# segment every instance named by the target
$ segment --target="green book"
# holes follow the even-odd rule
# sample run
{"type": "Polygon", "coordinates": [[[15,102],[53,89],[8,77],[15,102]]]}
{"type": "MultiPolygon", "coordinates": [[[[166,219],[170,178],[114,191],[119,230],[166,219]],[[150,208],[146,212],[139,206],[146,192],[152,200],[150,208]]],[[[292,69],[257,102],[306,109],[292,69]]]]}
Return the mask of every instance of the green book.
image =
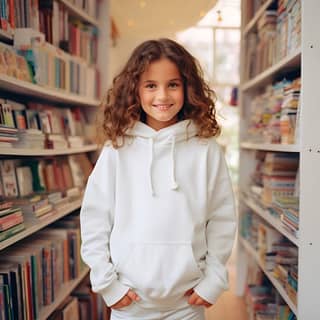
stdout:
{"type": "Polygon", "coordinates": [[[25,229],[25,224],[23,223],[21,223],[11,228],[4,231],[0,232],[0,242],[5,240],[18,233],[25,229]]]}

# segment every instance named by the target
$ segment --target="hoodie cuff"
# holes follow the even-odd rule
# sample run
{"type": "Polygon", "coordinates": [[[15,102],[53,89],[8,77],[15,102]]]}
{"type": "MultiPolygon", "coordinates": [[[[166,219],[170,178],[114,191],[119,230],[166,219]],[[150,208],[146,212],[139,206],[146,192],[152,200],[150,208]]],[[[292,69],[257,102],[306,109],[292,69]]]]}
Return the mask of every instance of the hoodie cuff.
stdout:
{"type": "Polygon", "coordinates": [[[123,298],[130,288],[122,284],[119,280],[115,279],[109,286],[99,292],[102,296],[107,306],[111,306],[118,302],[121,298],[123,298]]]}
{"type": "Polygon", "coordinates": [[[217,300],[222,293],[229,288],[229,286],[227,282],[222,284],[220,280],[219,283],[215,281],[211,281],[214,279],[209,279],[209,277],[205,277],[198,285],[193,288],[196,293],[202,298],[208,302],[212,304],[216,303],[217,300]]]}

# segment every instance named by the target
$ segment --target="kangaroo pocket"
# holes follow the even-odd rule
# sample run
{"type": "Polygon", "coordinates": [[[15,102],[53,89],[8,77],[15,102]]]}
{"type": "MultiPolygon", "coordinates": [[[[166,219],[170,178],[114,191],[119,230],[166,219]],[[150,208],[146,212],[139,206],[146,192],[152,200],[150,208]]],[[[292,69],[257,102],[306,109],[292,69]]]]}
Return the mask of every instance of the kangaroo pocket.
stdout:
{"type": "Polygon", "coordinates": [[[179,299],[184,295],[185,291],[189,289],[199,282],[202,274],[196,263],[193,253],[192,247],[190,243],[167,243],[136,243],[131,245],[127,258],[121,259],[117,267],[120,281],[137,291],[142,297],[149,301],[156,300],[179,299]]]}

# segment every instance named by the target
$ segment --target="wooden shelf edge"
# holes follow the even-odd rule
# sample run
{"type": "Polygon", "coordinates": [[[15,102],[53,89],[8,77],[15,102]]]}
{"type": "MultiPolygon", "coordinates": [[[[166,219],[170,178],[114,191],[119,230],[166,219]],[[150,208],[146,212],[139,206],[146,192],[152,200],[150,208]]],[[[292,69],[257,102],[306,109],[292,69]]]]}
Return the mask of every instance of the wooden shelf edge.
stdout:
{"type": "Polygon", "coordinates": [[[264,273],[272,283],[282,297],[285,301],[294,314],[297,315],[297,308],[296,306],[288,295],[279,281],[273,276],[271,272],[267,271],[261,262],[256,251],[254,250],[247,240],[246,240],[240,236],[239,235],[239,239],[242,244],[246,250],[255,260],[264,273]]]}
{"type": "Polygon", "coordinates": [[[48,306],[43,307],[45,308],[40,309],[40,313],[39,318],[40,320],[44,320],[48,318],[52,312],[54,312],[57,308],[71,293],[81,282],[86,276],[89,272],[89,268],[85,267],[78,278],[70,281],[62,285],[56,298],[53,303],[48,306]]]}
{"type": "MultiPolygon", "coordinates": [[[[49,217],[44,220],[26,227],[26,229],[7,239],[1,242],[0,243],[0,250],[2,250],[12,245],[17,242],[38,231],[52,223],[67,215],[73,211],[78,209],[81,207],[82,199],[82,198],[79,199],[74,201],[65,206],[67,207],[63,209],[62,209],[55,214],[49,217]]],[[[25,222],[26,224],[27,226],[27,222],[25,222]]]]}
{"type": "Polygon", "coordinates": [[[245,35],[248,34],[255,25],[259,19],[266,10],[272,3],[275,0],[267,0],[266,3],[261,6],[253,17],[247,24],[244,28],[243,34],[245,35]]]}
{"type": "Polygon", "coordinates": [[[0,89],[12,92],[26,95],[30,95],[55,102],[76,104],[79,105],[91,107],[98,107],[101,101],[97,100],[80,96],[70,93],[49,88],[43,87],[39,85],[24,81],[8,76],[4,74],[0,74],[0,89]]]}
{"type": "Polygon", "coordinates": [[[0,154],[3,155],[25,156],[48,156],[63,155],[67,155],[81,153],[90,152],[98,150],[98,145],[94,144],[95,145],[89,145],[77,148],[64,149],[58,150],[60,149],[43,149],[21,148],[1,148],[0,146],[0,154]]]}
{"type": "Polygon", "coordinates": [[[241,91],[247,91],[256,87],[263,83],[269,78],[273,75],[275,74],[283,68],[288,67],[295,64],[295,62],[301,61],[301,48],[299,48],[272,66],[256,76],[252,79],[247,81],[241,85],[241,91]]]}
{"type": "Polygon", "coordinates": [[[282,144],[275,144],[261,143],[257,143],[246,141],[244,141],[240,143],[240,147],[244,149],[259,150],[273,151],[288,152],[300,152],[300,146],[296,144],[286,144],[288,145],[282,144]]]}
{"type": "Polygon", "coordinates": [[[299,247],[299,239],[297,239],[294,235],[289,232],[281,225],[281,221],[280,221],[267,212],[256,204],[254,202],[250,197],[242,196],[239,198],[242,199],[245,204],[250,208],[264,220],[267,222],[279,232],[294,244],[298,247],[299,247]]]}
{"type": "Polygon", "coordinates": [[[97,20],[89,15],[84,11],[71,3],[70,2],[69,0],[58,0],[62,3],[67,7],[69,11],[79,18],[80,18],[86,22],[88,22],[93,25],[97,27],[99,26],[99,24],[97,20]]]}

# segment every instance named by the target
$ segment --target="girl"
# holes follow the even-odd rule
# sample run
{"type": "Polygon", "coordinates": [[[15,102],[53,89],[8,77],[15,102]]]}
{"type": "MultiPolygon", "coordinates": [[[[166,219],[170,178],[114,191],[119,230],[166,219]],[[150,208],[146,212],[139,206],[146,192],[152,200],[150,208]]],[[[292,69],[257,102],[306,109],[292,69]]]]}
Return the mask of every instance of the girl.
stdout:
{"type": "Polygon", "coordinates": [[[92,289],[102,295],[107,305],[112,308],[111,319],[186,320],[204,320],[204,307],[210,307],[228,285],[225,264],[232,248],[235,230],[235,220],[233,196],[228,174],[223,156],[214,138],[220,132],[215,116],[215,107],[212,92],[204,81],[197,61],[180,45],[169,39],[145,41],[136,48],[122,71],[113,81],[113,88],[109,91],[104,108],[103,131],[107,143],[103,149],[88,182],[81,210],[82,257],[91,269],[92,289]]]}

